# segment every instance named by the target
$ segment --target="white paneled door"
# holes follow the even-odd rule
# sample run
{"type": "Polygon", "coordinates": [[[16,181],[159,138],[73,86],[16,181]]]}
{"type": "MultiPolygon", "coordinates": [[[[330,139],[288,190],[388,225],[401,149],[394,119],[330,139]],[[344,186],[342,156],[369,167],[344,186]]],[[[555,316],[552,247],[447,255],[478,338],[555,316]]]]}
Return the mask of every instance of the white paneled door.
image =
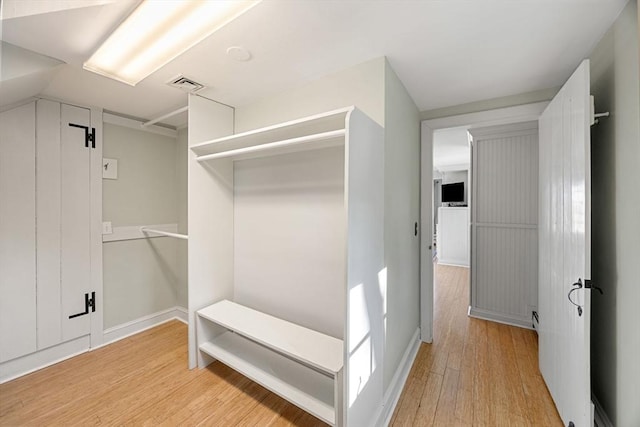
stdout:
{"type": "Polygon", "coordinates": [[[17,374],[32,366],[37,367],[63,355],[66,348],[51,351],[38,359],[38,352],[67,344],[76,352],[89,348],[92,321],[102,313],[95,311],[95,301],[91,273],[91,157],[94,144],[88,137],[92,132],[90,110],[41,99],[22,106],[0,113],[0,380],[17,374]]]}
{"type": "Polygon", "coordinates": [[[590,382],[590,290],[584,287],[590,277],[590,125],[589,62],[585,59],[545,110],[539,120],[540,197],[539,204],[539,360],[541,372],[565,425],[580,427],[593,425],[590,382]]]}

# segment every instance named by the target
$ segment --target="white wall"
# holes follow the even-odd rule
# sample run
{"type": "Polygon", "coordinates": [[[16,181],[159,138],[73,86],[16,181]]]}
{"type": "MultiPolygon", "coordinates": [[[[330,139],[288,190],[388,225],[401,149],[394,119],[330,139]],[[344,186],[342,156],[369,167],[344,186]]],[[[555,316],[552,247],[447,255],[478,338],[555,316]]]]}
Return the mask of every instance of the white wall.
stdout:
{"type": "Polygon", "coordinates": [[[344,247],[346,236],[345,195],[344,184],[345,156],[343,146],[240,161],[234,163],[234,300],[239,303],[340,339],[344,339],[346,291],[342,285],[347,274],[344,247]]]}
{"type": "Polygon", "coordinates": [[[320,79],[304,86],[235,110],[235,131],[240,132],[350,105],[354,105],[385,128],[385,245],[387,273],[387,337],[383,367],[385,389],[400,365],[400,360],[419,324],[419,238],[414,236],[414,222],[419,222],[419,130],[420,122],[418,109],[387,62],[385,58],[378,58],[320,79]]]}
{"type": "Polygon", "coordinates": [[[270,98],[266,98],[251,105],[237,107],[235,111],[235,129],[236,133],[315,114],[351,105],[355,105],[380,125],[384,127],[384,70],[385,58],[378,58],[348,69],[335,73],[298,88],[291,90],[270,98]]]}
{"type": "Polygon", "coordinates": [[[640,111],[638,21],[637,1],[631,0],[616,21],[591,54],[591,90],[595,98],[596,112],[609,111],[612,116],[600,120],[599,124],[592,127],[592,280],[605,291],[603,296],[592,292],[592,390],[614,425],[623,427],[640,425],[640,406],[638,400],[640,392],[640,311],[637,306],[640,301],[640,194],[638,187],[640,180],[640,111]]]}
{"type": "Polygon", "coordinates": [[[420,221],[420,118],[418,109],[388,62],[385,62],[385,237],[385,260],[387,268],[387,304],[386,335],[384,365],[384,386],[386,390],[400,365],[402,357],[420,323],[419,266],[419,237],[414,235],[414,223],[420,221]]]}
{"type": "MultiPolygon", "coordinates": [[[[113,227],[170,223],[178,223],[178,187],[176,154],[177,146],[176,139],[140,130],[104,123],[104,157],[118,159],[118,180],[103,180],[103,221],[111,221],[113,227]]],[[[104,325],[106,329],[176,306],[178,302],[178,296],[187,293],[180,286],[187,281],[179,277],[178,262],[178,239],[160,238],[107,242],[103,244],[104,304],[104,325]]]]}

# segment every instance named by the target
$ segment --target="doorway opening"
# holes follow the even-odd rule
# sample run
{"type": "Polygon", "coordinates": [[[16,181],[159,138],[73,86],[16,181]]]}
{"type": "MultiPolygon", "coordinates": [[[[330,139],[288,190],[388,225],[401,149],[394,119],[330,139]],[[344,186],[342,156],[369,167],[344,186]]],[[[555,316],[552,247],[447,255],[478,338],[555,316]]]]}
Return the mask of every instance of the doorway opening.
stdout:
{"type": "MultiPolygon", "coordinates": [[[[433,341],[434,293],[434,258],[441,262],[446,243],[437,244],[438,234],[443,235],[442,224],[442,217],[438,218],[438,208],[435,197],[439,197],[442,205],[442,185],[444,181],[444,175],[439,176],[442,180],[439,187],[434,182],[434,177],[439,178],[434,171],[436,164],[435,142],[439,137],[448,133],[460,133],[464,136],[468,154],[469,140],[466,132],[475,128],[532,121],[537,121],[548,102],[539,102],[523,105],[422,121],[421,129],[421,221],[422,225],[421,272],[421,341],[429,343],[433,341]]],[[[467,174],[467,184],[466,207],[469,208],[473,202],[471,195],[471,177],[467,174]]],[[[473,268],[470,256],[472,244],[471,237],[469,237],[469,251],[462,251],[469,257],[468,266],[473,268]]],[[[451,168],[458,168],[457,173],[464,168],[451,163],[451,168]]],[[[450,178],[455,180],[463,175],[449,176],[447,182],[450,178]]],[[[469,233],[468,225],[463,232],[469,233]]],[[[468,164],[472,163],[471,155],[468,164]]],[[[470,165],[466,170],[471,170],[470,165]]]]}

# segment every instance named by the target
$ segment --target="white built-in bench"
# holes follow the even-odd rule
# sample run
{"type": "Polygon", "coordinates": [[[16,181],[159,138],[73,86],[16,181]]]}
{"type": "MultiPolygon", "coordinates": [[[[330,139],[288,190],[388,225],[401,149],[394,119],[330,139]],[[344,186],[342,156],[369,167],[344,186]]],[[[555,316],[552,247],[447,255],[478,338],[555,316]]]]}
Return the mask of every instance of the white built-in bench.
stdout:
{"type": "Polygon", "coordinates": [[[219,334],[206,334],[214,337],[198,344],[201,351],[225,364],[331,425],[337,424],[342,403],[343,341],[327,335],[226,300],[224,300],[197,311],[202,327],[206,327],[204,320],[223,327],[226,331],[219,334]]]}

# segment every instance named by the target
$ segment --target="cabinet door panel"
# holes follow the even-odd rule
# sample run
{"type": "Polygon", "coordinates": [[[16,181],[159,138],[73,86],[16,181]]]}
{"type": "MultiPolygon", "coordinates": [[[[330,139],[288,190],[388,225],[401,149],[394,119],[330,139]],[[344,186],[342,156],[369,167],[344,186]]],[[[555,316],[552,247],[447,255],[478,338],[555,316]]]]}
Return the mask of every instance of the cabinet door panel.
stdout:
{"type": "Polygon", "coordinates": [[[63,104],[61,109],[61,258],[62,340],[66,341],[90,333],[90,314],[69,319],[69,316],[85,311],[85,293],[90,293],[90,235],[90,160],[91,148],[85,147],[85,132],[82,128],[68,126],[70,123],[90,127],[90,110],[63,104]]]}
{"type": "Polygon", "coordinates": [[[61,214],[60,193],[61,160],[60,145],[60,103],[46,100],[37,100],[37,133],[38,137],[36,145],[37,167],[36,175],[37,221],[37,333],[38,350],[60,343],[62,338],[62,316],[60,298],[61,214]]]}
{"type": "Polygon", "coordinates": [[[1,113],[0,114],[0,354],[0,362],[11,359],[36,351],[36,263],[35,190],[35,102],[1,113]]]}

